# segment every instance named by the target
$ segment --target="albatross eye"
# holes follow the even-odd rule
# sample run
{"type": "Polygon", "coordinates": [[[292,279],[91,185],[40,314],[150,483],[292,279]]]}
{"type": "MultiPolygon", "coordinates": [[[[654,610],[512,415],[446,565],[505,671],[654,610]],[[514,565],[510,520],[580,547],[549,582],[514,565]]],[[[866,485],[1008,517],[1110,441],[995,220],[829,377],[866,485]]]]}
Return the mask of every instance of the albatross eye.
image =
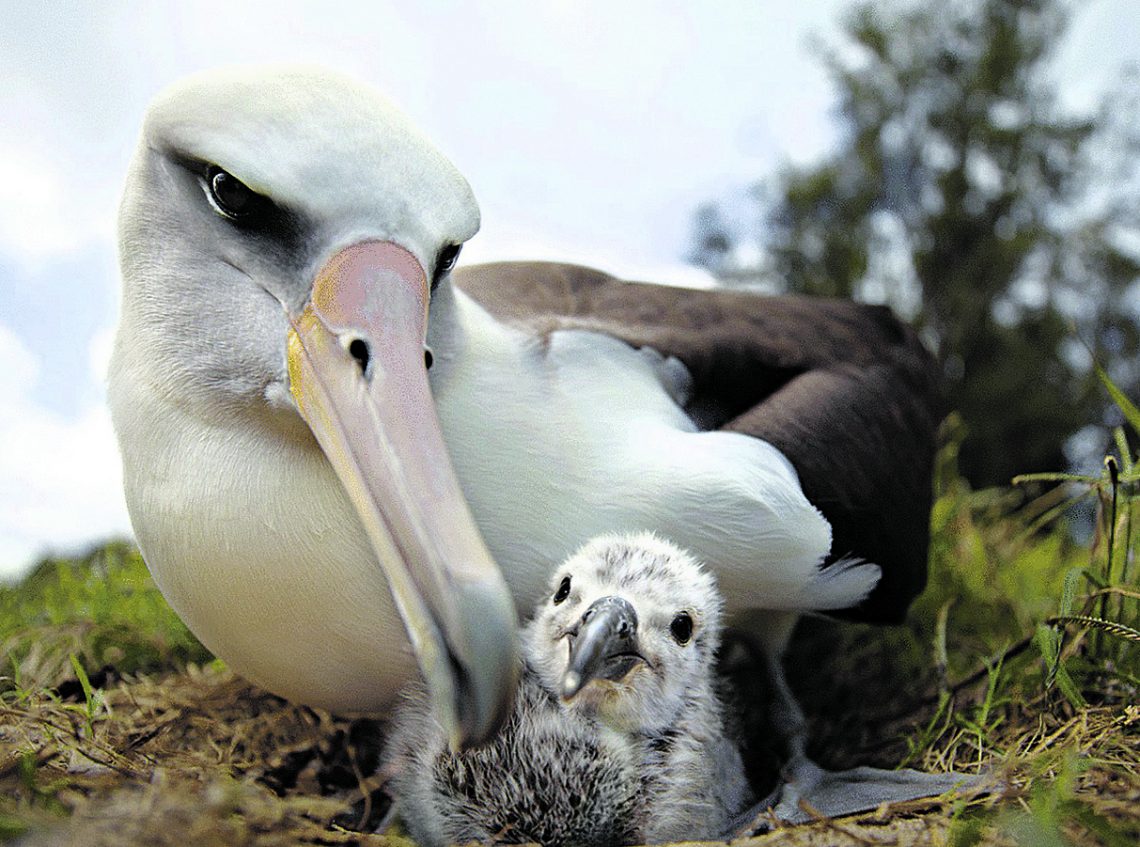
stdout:
{"type": "Polygon", "coordinates": [[[675,640],[680,644],[685,644],[691,639],[693,628],[693,622],[691,616],[686,612],[681,611],[675,616],[670,626],[671,633],[675,640]]]}
{"type": "Polygon", "coordinates": [[[437,275],[441,275],[453,270],[463,246],[454,244],[446,247],[440,252],[437,263],[437,275]]]}
{"type": "Polygon", "coordinates": [[[571,577],[566,575],[562,580],[553,598],[553,603],[556,605],[562,603],[568,596],[570,592],[571,582],[571,577]]]}
{"type": "Polygon", "coordinates": [[[211,198],[218,210],[231,219],[245,218],[258,209],[264,198],[255,192],[228,172],[217,166],[210,166],[207,171],[206,178],[211,198]]]}
{"type": "Polygon", "coordinates": [[[445,247],[441,250],[437,258],[436,265],[431,286],[433,291],[439,284],[443,277],[451,271],[455,266],[463,245],[453,244],[445,247]]]}

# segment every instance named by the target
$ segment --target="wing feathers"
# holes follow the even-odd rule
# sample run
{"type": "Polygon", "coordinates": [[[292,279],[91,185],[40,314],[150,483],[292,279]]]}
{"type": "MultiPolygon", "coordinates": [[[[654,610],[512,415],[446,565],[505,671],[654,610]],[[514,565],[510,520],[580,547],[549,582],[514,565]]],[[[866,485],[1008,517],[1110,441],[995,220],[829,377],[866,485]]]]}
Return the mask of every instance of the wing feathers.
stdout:
{"type": "Polygon", "coordinates": [[[685,409],[702,429],[726,429],[765,439],[782,451],[798,472],[804,492],[833,526],[832,562],[853,557],[878,564],[883,576],[865,601],[846,616],[882,622],[901,621],[910,602],[925,586],[935,429],[944,413],[935,363],[914,332],[885,308],[839,300],[761,296],[741,291],[684,289],[622,282],[595,270],[553,263],[502,263],[468,268],[456,273],[456,283],[498,319],[539,332],[575,328],[607,333],[637,347],[647,346],[683,362],[692,376],[691,398],[685,409]]]}

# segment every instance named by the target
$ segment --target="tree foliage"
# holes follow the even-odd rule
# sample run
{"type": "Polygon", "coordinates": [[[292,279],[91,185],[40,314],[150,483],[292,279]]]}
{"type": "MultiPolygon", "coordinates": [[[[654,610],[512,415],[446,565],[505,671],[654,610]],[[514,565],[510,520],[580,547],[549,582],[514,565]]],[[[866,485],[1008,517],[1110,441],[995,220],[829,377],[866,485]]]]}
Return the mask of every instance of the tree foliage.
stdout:
{"type": "Polygon", "coordinates": [[[1059,0],[929,0],[904,4],[864,3],[853,8],[844,25],[844,43],[825,49],[825,60],[838,90],[841,140],[834,153],[812,167],[788,168],[750,192],[761,213],[759,225],[742,233],[725,207],[712,204],[697,210],[693,259],[727,282],[760,283],[775,289],[888,303],[917,324],[943,364],[950,404],[961,412],[970,432],[960,454],[962,471],[975,485],[1006,484],[1015,473],[1063,468],[1065,440],[1087,424],[1103,422],[1106,407],[1080,339],[1097,347],[1117,382],[1132,393],[1137,385],[1134,363],[1140,343],[1136,321],[1139,218],[1135,201],[1135,100],[1116,97],[1096,117],[1064,115],[1050,83],[1050,62],[1065,30],[1070,9],[1059,0]]]}

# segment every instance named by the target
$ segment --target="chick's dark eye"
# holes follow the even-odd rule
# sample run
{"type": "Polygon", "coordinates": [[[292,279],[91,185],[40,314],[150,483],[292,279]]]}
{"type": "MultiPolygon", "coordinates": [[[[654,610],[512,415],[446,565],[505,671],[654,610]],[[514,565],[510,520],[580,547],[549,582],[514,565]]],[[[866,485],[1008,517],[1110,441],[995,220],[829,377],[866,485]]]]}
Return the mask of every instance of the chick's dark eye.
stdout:
{"type": "Polygon", "coordinates": [[[675,640],[680,644],[686,644],[691,638],[693,630],[693,622],[691,616],[686,612],[679,612],[674,618],[670,626],[670,631],[675,640]]]}
{"type": "Polygon", "coordinates": [[[570,576],[566,576],[562,580],[553,598],[553,603],[557,605],[563,602],[568,596],[570,592],[571,582],[570,576]]]}
{"type": "Polygon", "coordinates": [[[206,178],[211,197],[218,208],[224,214],[235,219],[246,217],[255,211],[264,199],[259,195],[231,174],[217,166],[210,166],[207,171],[206,178]]]}

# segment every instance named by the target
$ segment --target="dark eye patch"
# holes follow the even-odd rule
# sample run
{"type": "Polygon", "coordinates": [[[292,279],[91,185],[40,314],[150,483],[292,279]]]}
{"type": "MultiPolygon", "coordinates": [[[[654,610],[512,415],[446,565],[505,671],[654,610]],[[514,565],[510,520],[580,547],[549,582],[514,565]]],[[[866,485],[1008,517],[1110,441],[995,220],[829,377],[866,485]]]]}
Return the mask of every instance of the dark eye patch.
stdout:
{"type": "Polygon", "coordinates": [[[558,588],[553,597],[553,603],[556,605],[561,603],[566,600],[570,592],[571,584],[571,577],[568,575],[563,578],[558,588]]]}
{"type": "Polygon", "coordinates": [[[256,192],[223,167],[177,150],[167,150],[166,154],[170,161],[191,174],[208,195],[208,203],[212,211],[248,235],[271,239],[290,255],[296,254],[302,247],[307,226],[303,216],[274,202],[270,197],[256,192]]]}

